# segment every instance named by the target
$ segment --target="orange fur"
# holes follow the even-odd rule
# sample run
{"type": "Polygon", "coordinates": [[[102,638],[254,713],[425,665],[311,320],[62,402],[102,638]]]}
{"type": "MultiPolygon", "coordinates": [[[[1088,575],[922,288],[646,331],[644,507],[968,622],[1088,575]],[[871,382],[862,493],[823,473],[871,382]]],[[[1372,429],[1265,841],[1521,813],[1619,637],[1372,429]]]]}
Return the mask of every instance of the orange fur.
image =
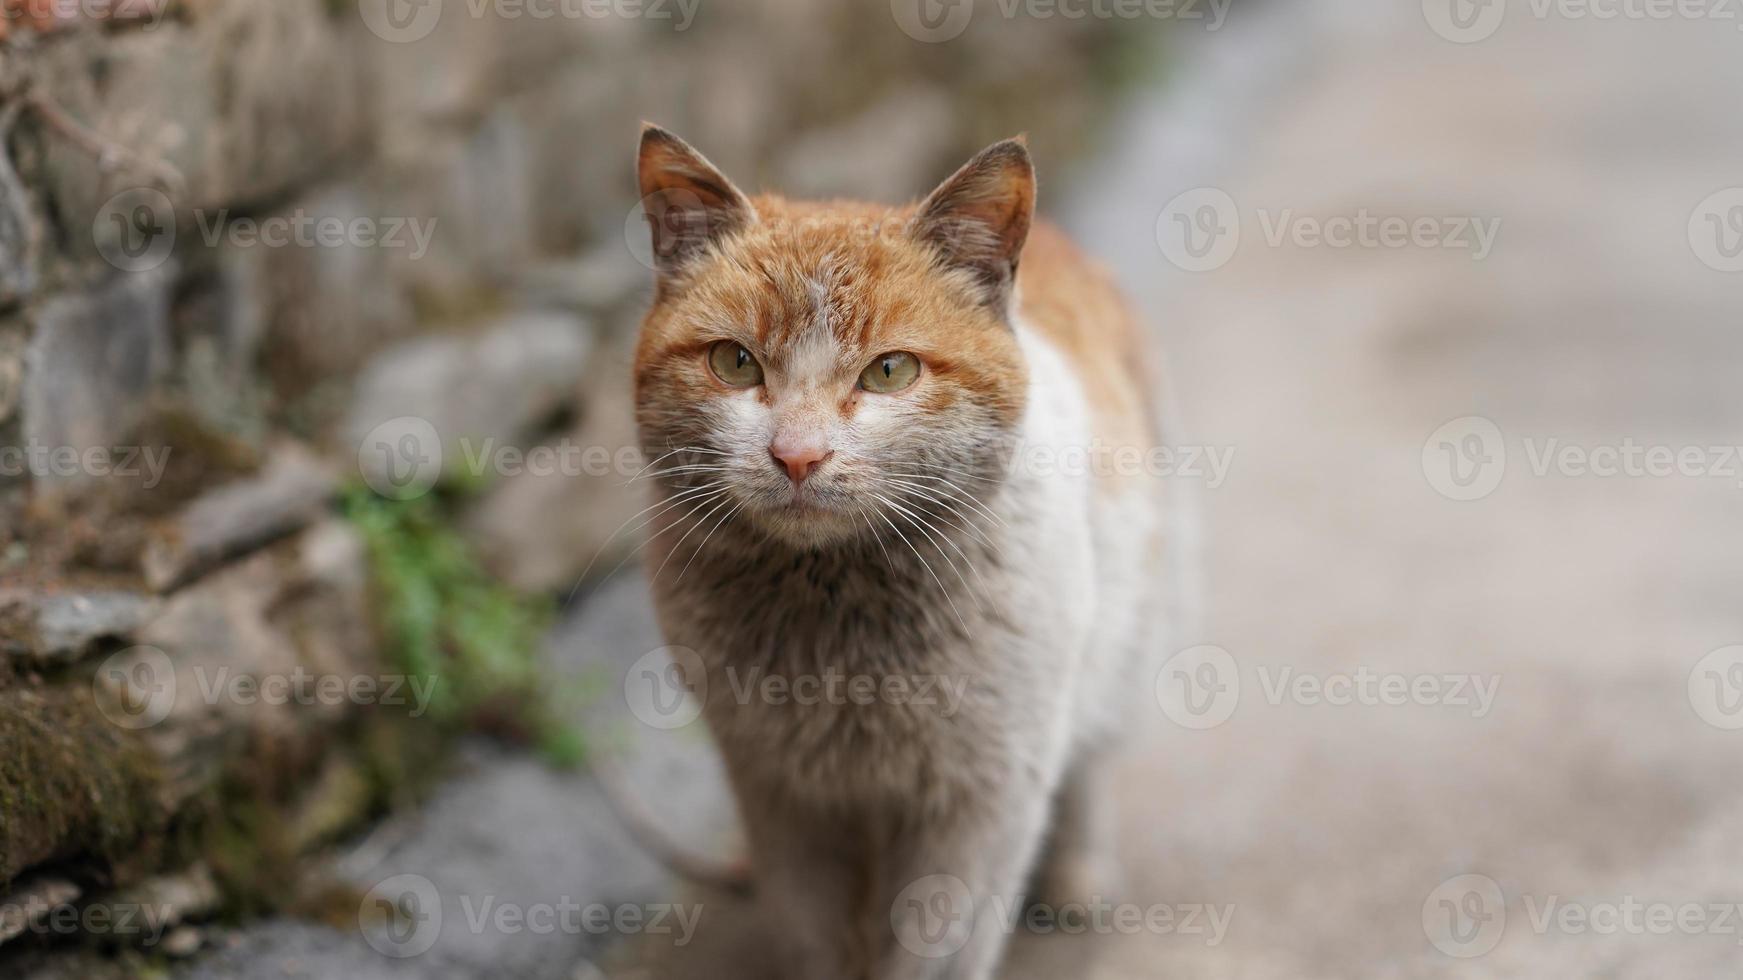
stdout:
{"type": "Polygon", "coordinates": [[[641,146],[641,182],[660,262],[659,288],[641,333],[636,358],[637,399],[644,415],[677,409],[709,394],[731,395],[707,365],[708,350],[721,340],[739,343],[767,370],[774,387],[806,332],[820,325],[832,337],[835,360],[825,373],[836,412],[849,419],[865,395],[855,382],[875,358],[892,351],[912,352],[923,363],[922,377],[903,397],[937,413],[963,402],[985,412],[1000,430],[1013,432],[1026,406],[1029,372],[1006,309],[1060,350],[1088,399],[1095,436],[1110,445],[1146,449],[1156,444],[1153,380],[1139,323],[1108,275],[1055,228],[1032,220],[1036,183],[1021,141],[998,143],[972,160],[922,202],[896,207],[848,201],[804,202],[773,195],[745,196],[697,152],[671,135],[650,127],[641,146]]]}
{"type": "MultiPolygon", "coordinates": [[[[933,378],[949,383],[923,393],[936,408],[946,403],[957,385],[998,400],[1007,421],[1021,414],[1026,367],[1009,328],[963,296],[959,285],[940,274],[929,251],[904,233],[916,207],[896,208],[850,201],[798,202],[766,194],[751,199],[759,222],[735,238],[729,254],[719,253],[689,272],[677,288],[665,291],[647,318],[637,350],[637,385],[653,385],[660,377],[688,379],[666,394],[716,385],[703,359],[715,340],[739,340],[761,359],[778,368],[783,350],[815,317],[808,281],[826,278],[836,334],[843,346],[842,376],[851,379],[870,359],[893,349],[918,354],[933,378]]],[[[1106,272],[1049,223],[1035,223],[1018,274],[1019,315],[1057,347],[1072,364],[1095,410],[1099,435],[1121,445],[1150,446],[1153,397],[1140,324],[1106,272]]]]}

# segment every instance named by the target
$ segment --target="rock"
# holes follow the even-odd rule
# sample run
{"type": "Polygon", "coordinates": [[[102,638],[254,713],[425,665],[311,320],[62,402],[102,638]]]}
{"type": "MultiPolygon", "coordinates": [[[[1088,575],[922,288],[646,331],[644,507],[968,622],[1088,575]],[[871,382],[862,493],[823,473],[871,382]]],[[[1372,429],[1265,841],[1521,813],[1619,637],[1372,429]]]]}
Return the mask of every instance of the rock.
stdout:
{"type": "Polygon", "coordinates": [[[332,470],[294,443],[284,443],[259,476],[212,490],[194,501],[176,517],[155,531],[146,545],[142,567],[149,586],[160,593],[174,589],[221,562],[309,525],[320,514],[339,488],[332,470]]]}
{"type": "Polygon", "coordinates": [[[490,572],[520,590],[546,593],[567,592],[582,574],[604,576],[643,540],[629,521],[645,504],[645,483],[629,484],[642,463],[632,410],[628,352],[617,347],[609,355],[595,358],[586,375],[587,402],[583,418],[549,449],[557,466],[540,469],[531,468],[506,476],[464,516],[461,526],[490,572]]]}
{"type": "MultiPolygon", "coordinates": [[[[3,144],[6,133],[0,130],[0,307],[15,305],[27,299],[34,291],[38,282],[41,241],[41,225],[32,212],[30,197],[13,166],[3,144]]],[[[4,406],[0,404],[0,419],[4,416],[4,406]]]]}
{"type": "MultiPolygon", "coordinates": [[[[153,756],[94,702],[90,684],[14,683],[0,689],[0,815],[0,883],[43,863],[75,856],[96,866],[119,864],[136,853],[142,839],[163,828],[160,783],[153,756]]],[[[139,674],[133,678],[149,683],[149,675],[139,674]]]]}
{"type": "Polygon", "coordinates": [[[178,871],[155,876],[97,899],[88,908],[103,921],[114,924],[110,931],[117,938],[148,952],[160,951],[172,956],[187,955],[199,947],[197,941],[184,953],[178,953],[172,947],[180,930],[172,927],[217,911],[224,897],[211,869],[202,862],[178,871]]]}
{"type": "MultiPolygon", "coordinates": [[[[293,539],[213,571],[164,600],[161,614],[138,633],[138,657],[148,658],[165,677],[157,686],[151,715],[136,725],[171,777],[164,795],[174,804],[208,785],[231,755],[247,746],[253,751],[319,752],[319,735],[351,715],[361,701],[350,694],[354,678],[377,679],[382,671],[373,658],[362,546],[350,528],[329,520],[293,539]],[[333,677],[343,687],[323,688],[333,677]]],[[[123,660],[104,667],[129,678],[136,664],[123,660]]]]}
{"type": "Polygon", "coordinates": [[[579,255],[531,263],[520,271],[514,284],[514,296],[518,304],[533,309],[585,314],[611,326],[628,331],[637,322],[636,318],[623,315],[628,308],[644,306],[651,296],[653,277],[651,270],[637,261],[631,249],[618,242],[609,242],[579,255]]]}
{"type": "Polygon", "coordinates": [[[396,281],[405,282],[422,307],[447,315],[471,313],[487,303],[492,293],[533,257],[533,229],[543,210],[530,178],[530,162],[536,130],[513,113],[500,108],[485,115],[460,138],[447,131],[429,136],[409,156],[385,156],[376,176],[381,206],[391,214],[416,218],[431,230],[427,251],[414,259],[408,250],[384,251],[396,281]]]}
{"type": "Polygon", "coordinates": [[[173,975],[179,980],[280,976],[284,962],[296,961],[295,975],[313,977],[396,978],[438,977],[465,980],[508,976],[530,980],[574,980],[577,962],[594,959],[619,936],[590,932],[578,911],[570,914],[567,928],[555,917],[550,928],[472,928],[467,917],[484,907],[518,909],[540,916],[539,907],[642,906],[658,901],[666,874],[618,828],[592,780],[583,774],[556,771],[536,760],[475,742],[463,751],[457,777],[440,787],[414,820],[406,819],[397,843],[361,866],[345,868],[348,880],[365,897],[350,922],[369,922],[362,936],[355,927],[336,929],[278,920],[248,924],[230,947],[207,954],[173,975]],[[439,906],[439,913],[395,934],[381,928],[378,901],[393,902],[415,889],[439,906]],[[424,946],[415,956],[397,958],[392,953],[424,946]]]}
{"type": "Polygon", "coordinates": [[[959,139],[957,118],[948,94],[934,87],[912,86],[890,95],[852,117],[799,135],[781,156],[778,166],[783,190],[794,195],[822,197],[851,196],[892,203],[908,200],[940,181],[939,161],[948,159],[959,139]]]}
{"type": "MultiPolygon", "coordinates": [[[[604,961],[611,947],[627,940],[619,934],[595,935],[583,929],[475,929],[468,922],[488,898],[492,907],[530,911],[542,906],[648,907],[668,900],[669,874],[631,840],[592,778],[584,772],[563,772],[496,746],[473,741],[464,747],[456,776],[440,788],[415,818],[399,817],[335,865],[335,873],[364,893],[366,903],[395,900],[410,889],[420,891],[439,911],[394,936],[369,925],[364,934],[281,919],[245,924],[233,942],[173,971],[176,980],[280,976],[291,961],[298,976],[395,980],[425,977],[477,980],[506,976],[536,980],[572,980],[597,976],[583,964],[604,961]],[[422,948],[406,959],[390,953],[422,948]]],[[[633,574],[603,585],[552,633],[546,652],[554,686],[565,688],[604,677],[606,696],[569,706],[590,734],[626,753],[628,780],[671,821],[673,829],[712,849],[733,820],[733,805],[706,741],[687,728],[663,734],[633,723],[620,691],[632,665],[662,644],[642,582],[633,574]]],[[[680,895],[685,912],[709,920],[716,914],[713,895],[703,901],[680,895]]],[[[380,912],[368,904],[358,909],[356,921],[376,921],[380,912]]]]}
{"type": "MultiPolygon", "coordinates": [[[[246,0],[201,3],[198,17],[161,23],[151,30],[121,33],[83,32],[38,49],[37,84],[87,127],[142,157],[158,160],[180,174],[179,186],[167,188],[172,204],[191,234],[193,211],[221,208],[234,202],[269,200],[331,171],[337,161],[367,143],[363,64],[320,0],[289,0],[264,5],[246,0]]],[[[46,177],[69,243],[90,255],[92,226],[113,194],[145,182],[143,173],[123,167],[118,178],[107,178],[89,152],[50,134],[46,177]]]]}
{"type": "Polygon", "coordinates": [[[417,419],[428,425],[417,449],[425,453],[440,452],[443,473],[483,479],[492,475],[486,451],[509,446],[576,401],[592,340],[586,323],[575,316],[553,313],[528,313],[506,316],[467,333],[419,338],[382,351],[362,372],[343,432],[347,448],[358,454],[360,466],[376,467],[388,462],[368,444],[379,427],[403,418],[417,419]],[[420,445],[433,437],[437,445],[420,445]]]}
{"type": "Polygon", "coordinates": [[[124,445],[145,412],[146,399],[163,376],[172,358],[168,321],[168,299],[173,277],[173,265],[150,272],[119,276],[91,293],[58,295],[33,313],[34,329],[26,351],[22,403],[24,447],[33,453],[29,468],[37,486],[75,489],[112,474],[114,470],[89,464],[88,451],[108,452],[124,445]]]}
{"type": "Polygon", "coordinates": [[[481,116],[503,84],[502,18],[470,15],[467,0],[440,0],[415,8],[396,7],[397,0],[358,0],[347,13],[348,30],[358,44],[359,60],[371,70],[368,85],[359,93],[370,97],[373,116],[381,130],[381,142],[384,152],[413,151],[430,139],[430,129],[481,116]]]}
{"type": "Polygon", "coordinates": [[[36,594],[0,589],[0,649],[41,664],[69,663],[86,655],[101,640],[129,637],[154,615],[159,604],[146,595],[121,591],[63,592],[36,594]]]}
{"type": "Polygon", "coordinates": [[[197,953],[204,944],[205,938],[203,931],[192,927],[178,927],[165,936],[159,948],[166,956],[179,959],[187,958],[197,953]]]}
{"type": "Polygon", "coordinates": [[[312,227],[336,221],[371,232],[367,239],[347,235],[342,242],[325,246],[272,248],[228,234],[220,250],[220,271],[227,309],[236,325],[221,345],[236,358],[255,349],[274,390],[288,396],[318,391],[321,381],[342,382],[363,362],[387,344],[405,337],[416,327],[408,277],[401,274],[401,265],[421,266],[430,241],[449,232],[429,211],[429,203],[398,202],[384,189],[359,181],[347,181],[301,196],[288,205],[251,218],[262,228],[273,222],[301,221],[312,227]]]}
{"type": "Polygon", "coordinates": [[[25,882],[0,898],[0,945],[16,938],[28,930],[41,924],[49,914],[78,900],[83,891],[76,885],[60,878],[44,877],[25,882]]]}
{"type": "Polygon", "coordinates": [[[321,845],[329,843],[344,832],[352,829],[367,815],[376,788],[361,765],[341,753],[329,758],[319,775],[305,791],[287,820],[287,843],[293,853],[306,853],[321,845]]]}
{"type": "MultiPolygon", "coordinates": [[[[15,416],[22,397],[26,335],[22,324],[17,322],[0,322],[0,433],[15,416]]],[[[0,479],[4,479],[6,473],[0,473],[0,479]]],[[[0,445],[6,441],[0,437],[0,445]]]]}
{"type": "Polygon", "coordinates": [[[22,980],[138,980],[138,973],[128,964],[96,952],[57,949],[23,951],[8,962],[9,976],[22,980]]]}

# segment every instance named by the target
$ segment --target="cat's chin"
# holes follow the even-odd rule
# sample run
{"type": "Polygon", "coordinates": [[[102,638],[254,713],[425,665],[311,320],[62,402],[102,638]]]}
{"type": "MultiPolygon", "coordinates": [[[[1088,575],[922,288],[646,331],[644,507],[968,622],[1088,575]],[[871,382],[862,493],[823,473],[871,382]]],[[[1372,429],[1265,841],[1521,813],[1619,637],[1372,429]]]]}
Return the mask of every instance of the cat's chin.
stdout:
{"type": "Polygon", "coordinates": [[[792,500],[757,510],[753,519],[771,538],[795,547],[818,549],[851,540],[866,530],[856,512],[843,510],[812,501],[792,500]]]}

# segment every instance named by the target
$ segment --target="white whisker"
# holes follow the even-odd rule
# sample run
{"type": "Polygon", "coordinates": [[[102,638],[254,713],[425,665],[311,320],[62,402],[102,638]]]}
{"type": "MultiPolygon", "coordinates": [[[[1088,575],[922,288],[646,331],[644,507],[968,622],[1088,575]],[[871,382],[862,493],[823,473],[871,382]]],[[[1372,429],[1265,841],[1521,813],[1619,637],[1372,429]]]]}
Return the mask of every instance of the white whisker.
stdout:
{"type": "Polygon", "coordinates": [[[880,512],[878,516],[886,522],[897,535],[909,548],[922,565],[938,587],[965,632],[969,631],[967,625],[942,582],[917,548],[888,516],[880,512]]]}
{"type": "MultiPolygon", "coordinates": [[[[668,554],[654,574],[653,579],[657,580],[676,552],[686,539],[705,523],[716,511],[732,502],[732,498],[723,491],[718,495],[723,498],[716,503],[705,513],[682,535],[669,551],[668,554]]],[[[696,509],[685,515],[685,519],[693,516],[703,505],[699,505],[696,509]]],[[[715,498],[710,497],[703,501],[704,506],[715,498]]]]}
{"type": "Polygon", "coordinates": [[[906,507],[880,494],[874,493],[874,497],[905,516],[907,520],[932,542],[964,586],[977,608],[981,608],[980,598],[949,554],[943,550],[945,544],[956,551],[973,573],[990,600],[992,594],[972,562],[963,551],[940,530],[935,538],[932,532],[938,529],[906,507]]]}
{"type": "Polygon", "coordinates": [[[721,527],[745,506],[742,501],[724,514],[698,545],[680,572],[673,585],[681,582],[687,570],[705,548],[708,542],[721,527]]]}

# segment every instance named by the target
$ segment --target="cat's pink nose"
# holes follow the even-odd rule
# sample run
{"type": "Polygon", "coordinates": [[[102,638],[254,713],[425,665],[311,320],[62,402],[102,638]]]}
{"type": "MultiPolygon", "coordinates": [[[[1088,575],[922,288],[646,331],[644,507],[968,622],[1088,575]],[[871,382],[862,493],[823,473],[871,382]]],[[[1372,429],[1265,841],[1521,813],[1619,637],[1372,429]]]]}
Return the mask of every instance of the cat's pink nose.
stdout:
{"type": "Polygon", "coordinates": [[[802,483],[819,465],[834,453],[821,441],[792,440],[777,438],[769,447],[770,454],[777,464],[784,467],[795,486],[802,483]]]}

